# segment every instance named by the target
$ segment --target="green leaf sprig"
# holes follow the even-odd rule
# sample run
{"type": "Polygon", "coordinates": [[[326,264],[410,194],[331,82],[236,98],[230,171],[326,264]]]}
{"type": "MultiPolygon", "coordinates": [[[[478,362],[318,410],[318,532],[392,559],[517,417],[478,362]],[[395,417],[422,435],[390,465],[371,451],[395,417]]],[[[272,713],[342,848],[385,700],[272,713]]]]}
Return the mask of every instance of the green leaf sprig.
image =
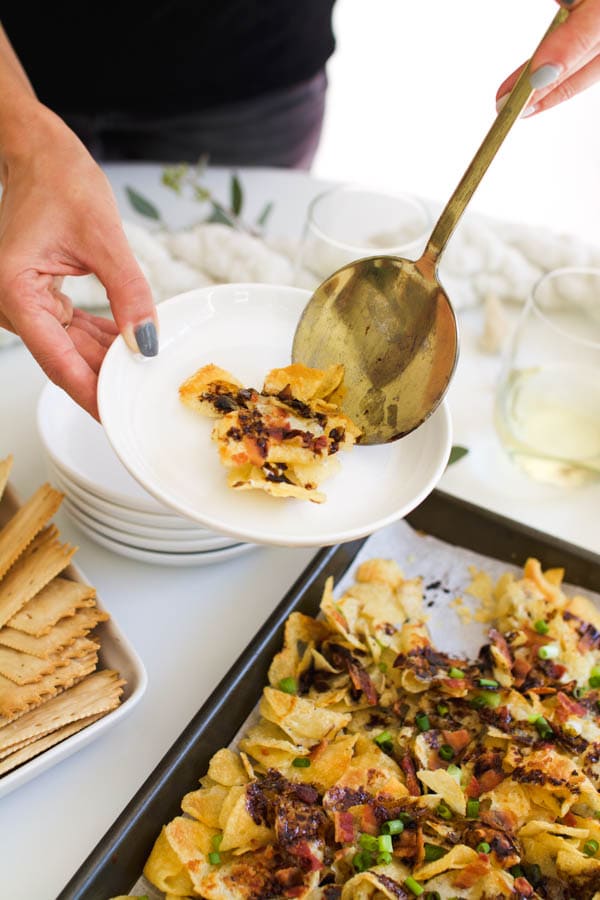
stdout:
{"type": "MultiPolygon", "coordinates": [[[[244,192],[239,176],[235,173],[231,175],[229,187],[229,206],[223,203],[215,197],[202,181],[209,157],[203,157],[194,165],[185,163],[164,167],[160,182],[180,196],[188,195],[200,204],[210,204],[210,213],[201,221],[223,224],[257,237],[263,236],[274,203],[267,202],[253,224],[249,225],[243,220],[242,215],[244,204],[244,192]]],[[[126,186],[126,195],[133,209],[139,214],[161,224],[166,230],[166,225],[160,212],[154,204],[132,187],[126,186]]]]}

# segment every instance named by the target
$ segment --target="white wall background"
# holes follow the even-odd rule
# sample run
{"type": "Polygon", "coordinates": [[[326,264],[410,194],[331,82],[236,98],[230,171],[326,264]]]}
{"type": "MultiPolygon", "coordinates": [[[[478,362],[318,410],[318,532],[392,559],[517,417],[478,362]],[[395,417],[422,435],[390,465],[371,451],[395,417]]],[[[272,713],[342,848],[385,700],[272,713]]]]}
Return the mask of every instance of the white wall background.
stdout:
{"type": "MultiPolygon", "coordinates": [[[[323,136],[312,174],[341,181],[356,181],[392,191],[407,191],[444,203],[450,196],[494,119],[496,87],[534,50],[558,8],[552,0],[342,0],[337,0],[334,22],[338,47],[328,66],[330,87],[323,136]]],[[[546,225],[600,243],[600,84],[546,113],[516,122],[471,202],[470,208],[507,220],[546,225]]]]}

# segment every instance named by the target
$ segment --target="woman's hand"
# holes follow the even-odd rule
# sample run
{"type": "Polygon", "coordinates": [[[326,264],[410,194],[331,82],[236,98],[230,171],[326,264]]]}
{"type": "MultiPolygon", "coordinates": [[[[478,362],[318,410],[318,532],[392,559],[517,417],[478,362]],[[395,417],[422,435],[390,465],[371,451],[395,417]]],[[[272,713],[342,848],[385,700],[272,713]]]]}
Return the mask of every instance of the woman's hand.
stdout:
{"type": "MultiPolygon", "coordinates": [[[[571,11],[569,17],[544,39],[532,58],[530,70],[530,81],[536,91],[524,115],[531,115],[550,108],[584,90],[600,79],[600,0],[559,0],[560,6],[571,11]]],[[[524,66],[520,66],[499,88],[497,94],[497,108],[501,107],[504,98],[508,95],[524,66]]]]}
{"type": "Polygon", "coordinates": [[[4,146],[0,171],[3,187],[0,205],[0,325],[18,334],[47,375],[93,416],[98,417],[96,396],[98,371],[108,348],[120,330],[131,349],[151,356],[158,352],[155,312],[150,289],[126,240],[116,203],[107,178],[72,131],[56,115],[33,99],[21,113],[17,135],[4,146]],[[95,273],[106,289],[115,322],[73,308],[69,299],[61,290],[63,276],[95,273]]]}

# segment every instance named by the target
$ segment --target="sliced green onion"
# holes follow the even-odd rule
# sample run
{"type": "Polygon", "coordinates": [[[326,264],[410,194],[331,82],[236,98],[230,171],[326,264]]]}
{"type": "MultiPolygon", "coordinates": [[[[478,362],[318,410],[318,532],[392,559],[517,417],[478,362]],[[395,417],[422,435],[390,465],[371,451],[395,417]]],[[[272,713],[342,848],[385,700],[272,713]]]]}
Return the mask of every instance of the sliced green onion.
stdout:
{"type": "Polygon", "coordinates": [[[451,679],[464,679],[464,672],[456,667],[450,667],[448,674],[451,679]]]}
{"type": "Polygon", "coordinates": [[[437,814],[443,819],[448,820],[452,818],[452,812],[450,808],[443,802],[441,802],[436,809],[437,814]]]}
{"type": "Polygon", "coordinates": [[[398,818],[405,826],[409,824],[413,823],[414,819],[411,814],[404,812],[398,813],[398,818]]]}
{"type": "Polygon", "coordinates": [[[447,715],[449,711],[449,707],[447,704],[443,703],[438,703],[437,706],[437,711],[440,716],[445,716],[447,715]]]}
{"type": "Polygon", "coordinates": [[[413,893],[414,896],[421,896],[424,892],[424,888],[413,878],[409,876],[404,882],[404,886],[413,893]]]}
{"type": "Polygon", "coordinates": [[[388,668],[387,662],[381,661],[378,664],[378,666],[379,670],[383,673],[387,672],[388,668]]]}
{"type": "Polygon", "coordinates": [[[428,891],[425,896],[425,900],[441,900],[441,896],[439,892],[435,891],[428,891]]]}
{"type": "Polygon", "coordinates": [[[489,843],[484,841],[478,844],[476,848],[476,852],[481,853],[487,854],[489,853],[491,848],[489,843]]]}
{"type": "Polygon", "coordinates": [[[478,681],[480,687],[485,688],[492,688],[494,689],[500,686],[498,681],[493,679],[481,678],[478,681]]]}
{"type": "Polygon", "coordinates": [[[543,635],[547,634],[549,631],[549,625],[545,620],[541,619],[534,622],[534,628],[538,634],[543,635]]]}
{"type": "Polygon", "coordinates": [[[310,759],[306,757],[299,757],[293,759],[292,764],[294,767],[301,768],[305,768],[310,767],[311,763],[310,759]]]}
{"type": "Polygon", "coordinates": [[[286,693],[292,694],[296,694],[298,691],[298,685],[296,679],[292,677],[287,677],[280,680],[279,685],[280,690],[286,693]]]}
{"type": "Polygon", "coordinates": [[[594,666],[591,671],[589,681],[589,687],[595,688],[600,687],[600,667],[594,666]]]}
{"type": "Polygon", "coordinates": [[[435,861],[439,859],[445,855],[448,851],[444,848],[440,846],[428,843],[424,843],[424,857],[425,861],[435,861]]]}
{"type": "Polygon", "coordinates": [[[442,744],[438,750],[438,754],[443,760],[448,761],[455,757],[455,753],[451,746],[447,744],[442,744]]]}
{"type": "Polygon", "coordinates": [[[222,842],[223,838],[223,833],[213,835],[211,840],[212,846],[213,846],[215,850],[219,850],[219,848],[222,842]]]}
{"type": "Polygon", "coordinates": [[[585,694],[585,688],[581,686],[577,686],[573,689],[572,693],[574,698],[577,699],[581,699],[585,694]]]}
{"type": "Polygon", "coordinates": [[[460,767],[454,764],[450,764],[447,768],[448,774],[452,776],[457,783],[460,784],[462,776],[462,771],[460,767]]]}
{"type": "Polygon", "coordinates": [[[384,834],[390,834],[388,835],[398,834],[402,833],[405,827],[403,822],[399,819],[394,819],[383,823],[380,831],[384,834]]]}
{"type": "Polygon", "coordinates": [[[476,695],[470,702],[470,706],[476,709],[485,707],[496,708],[501,704],[502,699],[500,694],[496,692],[489,691],[476,695]]]}
{"type": "Polygon", "coordinates": [[[367,851],[363,851],[363,852],[355,854],[352,860],[353,866],[359,872],[367,871],[373,863],[372,855],[367,851]]]}
{"type": "Polygon", "coordinates": [[[416,714],[415,721],[420,731],[422,732],[430,730],[430,722],[429,717],[425,714],[416,714]]]}
{"type": "Polygon", "coordinates": [[[515,878],[523,877],[524,873],[522,867],[519,865],[515,865],[509,869],[510,874],[515,878]]]}
{"type": "Polygon", "coordinates": [[[390,731],[387,730],[382,732],[374,738],[375,743],[380,746],[385,743],[392,742],[393,736],[390,731]]]}
{"type": "Polygon", "coordinates": [[[385,865],[391,863],[393,858],[391,853],[387,852],[380,852],[377,857],[377,863],[381,865],[385,865]]]}
{"type": "Polygon", "coordinates": [[[560,647],[556,644],[548,644],[539,648],[538,653],[538,657],[543,660],[549,660],[554,659],[558,657],[560,653],[560,647]]]}
{"type": "Polygon", "coordinates": [[[466,812],[467,818],[476,818],[479,816],[480,808],[480,801],[477,799],[468,799],[466,806],[466,812]]]}
{"type": "Polygon", "coordinates": [[[370,851],[376,851],[378,848],[378,839],[374,836],[364,833],[360,835],[358,842],[361,848],[370,851]]]}
{"type": "Polygon", "coordinates": [[[215,851],[208,854],[209,863],[212,865],[217,865],[221,863],[221,858],[220,853],[215,851]]]}
{"type": "Polygon", "coordinates": [[[393,849],[392,836],[387,834],[382,834],[377,838],[377,842],[379,851],[391,853],[393,849]]]}
{"type": "Polygon", "coordinates": [[[548,737],[553,734],[553,729],[547,721],[543,716],[538,716],[534,722],[536,729],[541,737],[544,738],[548,737]]]}
{"type": "Polygon", "coordinates": [[[595,839],[591,839],[585,842],[583,847],[583,851],[586,856],[591,857],[595,856],[600,848],[600,844],[595,839]]]}

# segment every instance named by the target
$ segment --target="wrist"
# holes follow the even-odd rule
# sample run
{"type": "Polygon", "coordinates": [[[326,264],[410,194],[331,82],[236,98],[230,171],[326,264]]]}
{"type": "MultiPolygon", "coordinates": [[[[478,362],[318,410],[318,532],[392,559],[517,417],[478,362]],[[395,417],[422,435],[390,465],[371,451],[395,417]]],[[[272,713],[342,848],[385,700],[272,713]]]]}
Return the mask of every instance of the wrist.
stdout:
{"type": "Polygon", "coordinates": [[[35,152],[40,140],[44,141],[49,139],[53,123],[57,118],[54,113],[38,101],[34,96],[26,97],[20,96],[17,102],[5,102],[0,109],[0,164],[3,169],[20,160],[27,161],[35,152]]]}

